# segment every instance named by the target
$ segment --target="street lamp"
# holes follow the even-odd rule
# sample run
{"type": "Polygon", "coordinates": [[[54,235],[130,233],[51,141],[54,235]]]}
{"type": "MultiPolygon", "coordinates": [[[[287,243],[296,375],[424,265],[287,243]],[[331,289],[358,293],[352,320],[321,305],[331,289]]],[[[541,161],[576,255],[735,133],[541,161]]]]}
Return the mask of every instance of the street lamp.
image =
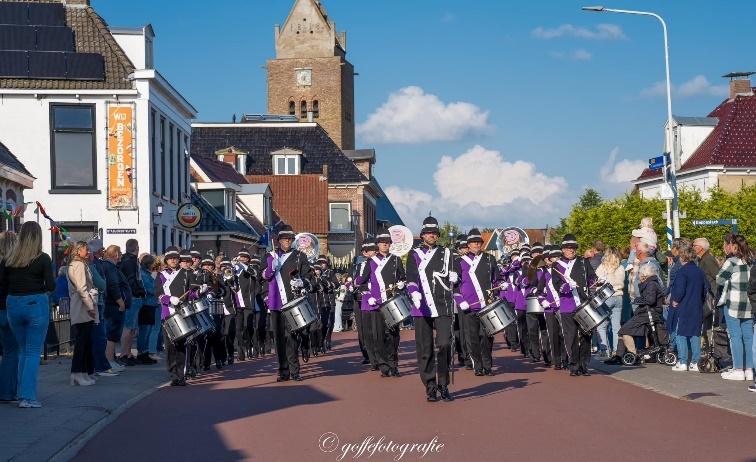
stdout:
{"type": "Polygon", "coordinates": [[[587,6],[582,8],[583,11],[594,12],[603,12],[649,16],[653,17],[660,21],[663,31],[665,58],[666,80],[667,114],[666,140],[667,147],[671,155],[670,170],[668,178],[665,170],[665,181],[670,184],[673,194],[672,203],[668,200],[666,201],[667,213],[667,229],[666,231],[668,244],[671,246],[672,236],[676,238],[680,237],[679,226],[679,212],[678,193],[676,185],[676,160],[675,147],[672,132],[673,119],[672,116],[671,87],[668,38],[667,26],[662,17],[657,14],[650,12],[606,8],[602,6],[587,6]]]}

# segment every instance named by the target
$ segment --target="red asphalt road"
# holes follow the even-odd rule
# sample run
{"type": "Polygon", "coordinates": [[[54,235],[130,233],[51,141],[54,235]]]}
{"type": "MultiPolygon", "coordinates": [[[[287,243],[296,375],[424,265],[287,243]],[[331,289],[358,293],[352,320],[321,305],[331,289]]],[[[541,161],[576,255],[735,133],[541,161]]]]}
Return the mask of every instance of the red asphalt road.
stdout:
{"type": "Polygon", "coordinates": [[[98,434],[81,450],[75,461],[284,461],[389,460],[464,461],[584,461],[600,460],[625,461],[681,460],[756,461],[756,419],[683,400],[671,398],[601,375],[575,377],[523,361],[520,356],[506,351],[497,336],[494,377],[475,377],[471,371],[457,370],[452,390],[457,399],[453,403],[427,403],[416,368],[413,331],[402,331],[400,354],[401,378],[383,378],[361,365],[354,333],[334,334],[334,350],[303,365],[304,382],[275,383],[276,364],[273,356],[234,365],[231,369],[206,375],[184,388],[162,388],[132,407],[98,434]],[[398,443],[429,443],[436,437],[435,449],[423,457],[417,452],[379,452],[370,453],[370,445],[360,455],[358,446],[370,437],[398,443]],[[335,450],[324,453],[319,441],[335,450]]]}

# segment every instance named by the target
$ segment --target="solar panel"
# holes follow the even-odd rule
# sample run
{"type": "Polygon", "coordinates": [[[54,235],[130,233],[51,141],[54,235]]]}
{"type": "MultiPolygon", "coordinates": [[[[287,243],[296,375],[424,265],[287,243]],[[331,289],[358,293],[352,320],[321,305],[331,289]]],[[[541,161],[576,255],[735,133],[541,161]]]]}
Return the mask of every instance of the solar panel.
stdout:
{"type": "Polygon", "coordinates": [[[65,53],[67,60],[67,69],[66,78],[73,80],[105,80],[105,70],[104,59],[102,55],[94,53],[65,53]]]}
{"type": "Polygon", "coordinates": [[[5,50],[35,50],[35,29],[33,26],[13,25],[0,25],[0,49],[5,50]]]}
{"type": "Polygon", "coordinates": [[[0,2],[0,24],[11,24],[24,25],[28,24],[28,3],[4,3],[0,2]]]}
{"type": "Polygon", "coordinates": [[[34,51],[29,53],[29,78],[49,79],[47,78],[60,79],[65,78],[66,74],[66,58],[65,53],[59,52],[44,52],[34,51]]]}
{"type": "Polygon", "coordinates": [[[28,73],[27,52],[23,51],[0,51],[0,75],[4,78],[28,78],[29,72],[28,73]]]}
{"type": "Polygon", "coordinates": [[[72,29],[68,27],[54,26],[36,26],[36,50],[41,51],[64,51],[75,52],[74,39],[74,33],[72,29]]]}
{"type": "Polygon", "coordinates": [[[66,24],[65,10],[63,4],[59,3],[28,3],[28,12],[29,24],[36,25],[61,26],[65,26],[66,24]]]}

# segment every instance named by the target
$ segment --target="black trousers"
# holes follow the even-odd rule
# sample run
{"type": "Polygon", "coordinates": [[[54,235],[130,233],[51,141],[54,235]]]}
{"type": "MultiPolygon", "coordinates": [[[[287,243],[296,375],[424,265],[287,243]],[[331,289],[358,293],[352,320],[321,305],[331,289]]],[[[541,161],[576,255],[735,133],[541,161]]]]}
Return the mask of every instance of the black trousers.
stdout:
{"type": "Polygon", "coordinates": [[[365,345],[371,364],[374,368],[380,368],[382,363],[385,369],[389,368],[383,356],[383,334],[382,315],[377,311],[362,311],[362,321],[364,328],[364,337],[365,345]]]}
{"type": "Polygon", "coordinates": [[[284,319],[280,311],[275,310],[271,312],[271,318],[279,366],[278,371],[280,376],[289,377],[293,375],[299,375],[300,367],[297,353],[298,345],[297,338],[289,332],[284,319]]]}
{"type": "Polygon", "coordinates": [[[459,312],[454,315],[455,348],[460,363],[468,364],[472,365],[469,353],[470,349],[465,325],[466,321],[466,316],[464,312],[459,312]]]}
{"type": "Polygon", "coordinates": [[[92,337],[92,332],[94,325],[94,321],[90,321],[85,323],[75,324],[71,326],[71,333],[73,338],[74,348],[71,367],[71,373],[77,373],[94,374],[94,366],[92,350],[93,350],[92,337]]]}
{"type": "Polygon", "coordinates": [[[451,338],[452,316],[440,316],[435,318],[427,317],[414,317],[417,360],[421,381],[427,387],[438,385],[446,387],[449,383],[449,374],[451,358],[451,338]]]}
{"type": "Polygon", "coordinates": [[[468,311],[462,315],[465,319],[463,323],[466,329],[466,335],[469,347],[470,357],[474,370],[479,372],[485,369],[492,369],[492,359],[493,337],[488,336],[478,317],[476,312],[468,311]]]}
{"type": "Polygon", "coordinates": [[[556,365],[561,365],[566,359],[564,351],[564,340],[562,336],[562,329],[555,313],[551,312],[552,313],[545,313],[546,330],[547,328],[552,361],[556,365]]]}
{"type": "Polygon", "coordinates": [[[551,362],[550,348],[545,316],[544,314],[526,313],[526,319],[529,342],[530,357],[538,361],[542,358],[547,363],[551,362]]]}
{"type": "Polygon", "coordinates": [[[263,353],[265,348],[266,339],[267,335],[268,313],[267,307],[262,306],[259,311],[255,312],[255,338],[254,347],[258,353],[263,353]]]}
{"type": "Polygon", "coordinates": [[[209,334],[207,340],[207,347],[204,352],[204,359],[203,363],[204,367],[208,367],[211,363],[213,358],[217,362],[224,363],[227,359],[226,337],[228,332],[228,323],[224,322],[224,318],[231,316],[213,315],[213,319],[216,330],[209,334]]]}
{"type": "Polygon", "coordinates": [[[184,341],[179,341],[174,344],[165,332],[163,334],[164,344],[166,349],[167,367],[172,380],[180,380],[185,378],[186,345],[184,341]]]}
{"type": "Polygon", "coordinates": [[[566,349],[568,352],[570,368],[571,371],[586,371],[590,359],[592,334],[583,332],[574,319],[574,313],[562,313],[562,327],[566,349]]]}
{"type": "Polygon", "coordinates": [[[518,350],[520,345],[518,333],[517,323],[513,322],[508,325],[505,329],[506,338],[509,346],[513,351],[518,350]]]}
{"type": "Polygon", "coordinates": [[[238,353],[238,358],[241,362],[245,359],[249,340],[248,325],[250,322],[254,322],[254,312],[250,309],[246,308],[242,309],[237,308],[235,314],[235,332],[236,350],[238,353]]]}
{"type": "Polygon", "coordinates": [[[364,359],[370,360],[367,349],[365,345],[365,328],[363,324],[363,313],[359,306],[359,305],[356,301],[354,304],[354,317],[357,331],[358,335],[358,339],[359,347],[364,359]]]}
{"type": "Polygon", "coordinates": [[[333,329],[333,325],[334,317],[333,309],[329,306],[325,306],[320,309],[321,329],[320,337],[321,343],[321,347],[323,341],[328,340],[330,343],[330,336],[333,329]]]}
{"type": "Polygon", "coordinates": [[[517,319],[516,323],[519,340],[520,350],[525,357],[529,354],[529,342],[527,326],[526,315],[526,310],[516,310],[517,319]]]}

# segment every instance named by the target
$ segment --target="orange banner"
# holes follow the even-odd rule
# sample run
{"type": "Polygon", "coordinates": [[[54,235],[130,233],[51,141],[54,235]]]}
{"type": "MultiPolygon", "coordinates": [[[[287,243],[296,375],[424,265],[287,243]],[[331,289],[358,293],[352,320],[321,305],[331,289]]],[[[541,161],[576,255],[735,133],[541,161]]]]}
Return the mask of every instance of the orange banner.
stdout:
{"type": "Polygon", "coordinates": [[[134,173],[134,154],[133,145],[134,135],[133,131],[134,123],[134,105],[109,105],[108,110],[108,140],[107,144],[108,174],[108,209],[136,209],[135,188],[133,183],[134,173]]]}

